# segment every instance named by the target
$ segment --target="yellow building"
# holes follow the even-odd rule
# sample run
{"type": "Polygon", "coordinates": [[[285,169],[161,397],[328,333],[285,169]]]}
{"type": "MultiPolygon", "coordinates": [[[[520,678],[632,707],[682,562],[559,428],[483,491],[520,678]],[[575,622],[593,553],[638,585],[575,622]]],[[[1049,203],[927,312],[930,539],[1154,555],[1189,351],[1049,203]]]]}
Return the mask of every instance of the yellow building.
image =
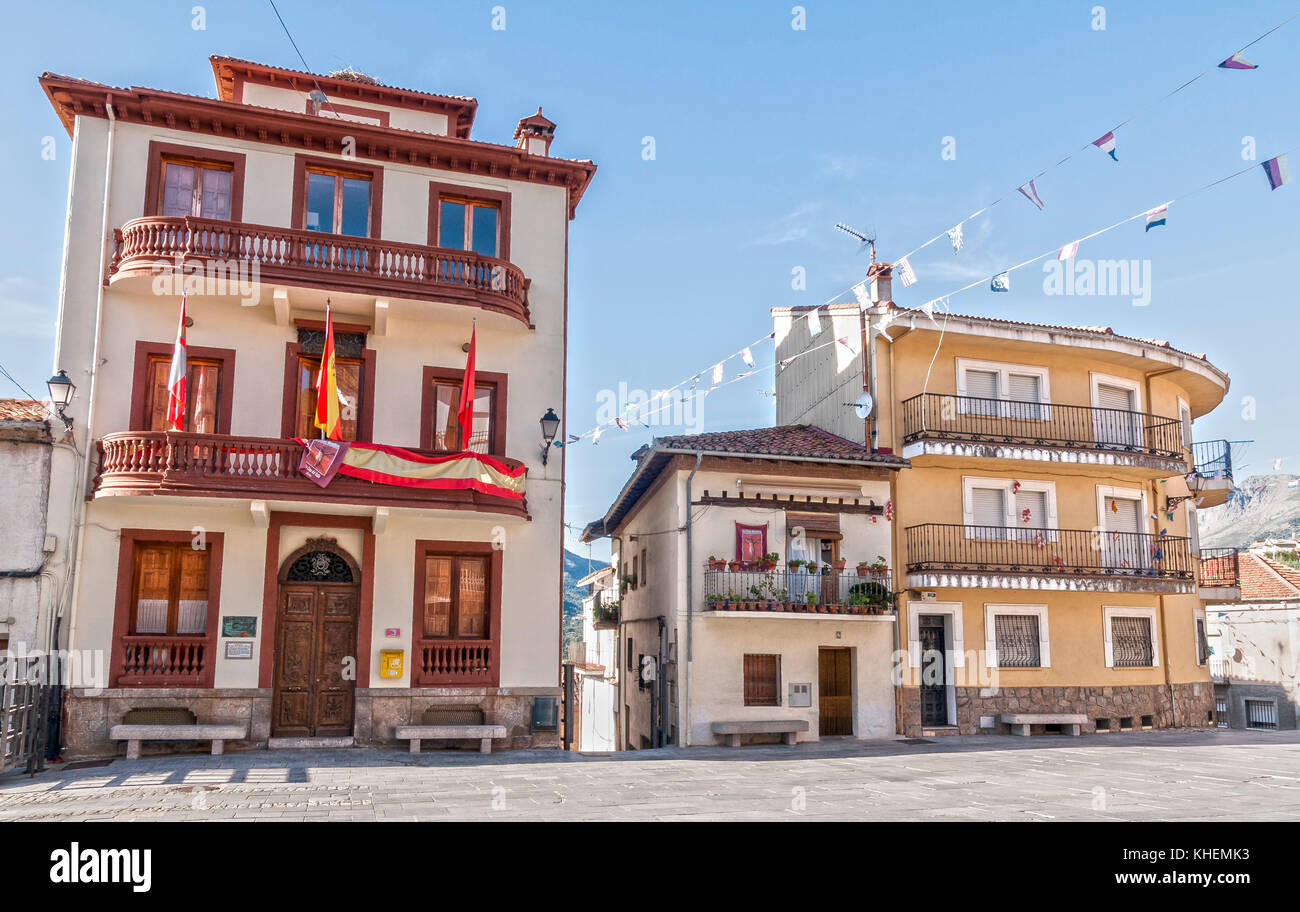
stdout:
{"type": "Polygon", "coordinates": [[[1235,565],[1235,555],[1199,552],[1195,509],[1222,503],[1231,489],[1231,451],[1226,441],[1193,444],[1191,423],[1223,401],[1229,377],[1202,355],[1179,351],[1167,342],[1118,336],[1109,328],[1029,324],[983,317],[903,311],[890,300],[891,266],[883,263],[871,267],[872,303],[862,312],[855,303],[821,309],[818,335],[813,336],[804,308],[774,308],[778,361],[805,351],[776,377],[777,424],[811,424],[911,462],[892,479],[892,537],[900,645],[896,666],[899,731],[910,736],[949,733],[1122,730],[1212,724],[1214,702],[1207,662],[1203,598],[1228,597],[1236,583],[1218,571],[1235,565]],[[866,391],[874,401],[860,410],[847,407],[866,391]],[[825,340],[847,337],[854,345],[824,345],[825,340]]]}

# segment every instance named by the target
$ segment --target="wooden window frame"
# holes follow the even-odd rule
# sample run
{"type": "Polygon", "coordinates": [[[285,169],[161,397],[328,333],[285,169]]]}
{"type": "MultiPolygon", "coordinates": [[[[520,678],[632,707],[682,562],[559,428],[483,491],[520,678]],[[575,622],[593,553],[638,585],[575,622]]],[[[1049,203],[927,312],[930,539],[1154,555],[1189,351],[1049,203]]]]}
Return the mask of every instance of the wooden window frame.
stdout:
{"type": "Polygon", "coordinates": [[[199,164],[208,163],[230,169],[232,173],[231,187],[230,222],[240,222],[243,218],[243,198],[247,155],[222,149],[191,146],[153,141],[148,145],[145,188],[142,215],[147,216],[161,216],[163,169],[164,161],[170,159],[190,160],[199,164]]]}
{"type": "MultiPolygon", "coordinates": [[[[120,532],[109,683],[113,687],[194,686],[192,682],[170,683],[164,679],[141,684],[118,681],[123,675],[124,654],[119,645],[124,637],[130,635],[132,591],[134,581],[135,549],[137,544],[193,542],[194,533],[188,530],[156,530],[124,528],[120,532]]],[[[207,662],[197,687],[213,687],[217,660],[217,647],[221,592],[221,577],[224,549],[224,532],[205,531],[209,554],[208,607],[204,637],[207,662]]]]}
{"type": "Polygon", "coordinates": [[[498,208],[498,249],[495,259],[510,261],[511,196],[510,192],[431,181],[429,190],[428,246],[440,247],[440,203],[443,198],[495,206],[498,208]]]}
{"type": "Polygon", "coordinates": [[[742,657],[742,689],[743,705],[748,706],[781,706],[782,665],[780,654],[754,654],[744,653],[742,657]],[[770,659],[772,663],[773,680],[772,687],[772,697],[770,701],[751,695],[749,669],[750,659],[770,659]]]}
{"type": "MultiPolygon", "coordinates": [[[[296,436],[298,378],[297,374],[299,359],[302,354],[301,345],[297,342],[287,342],[286,347],[282,407],[281,438],[290,439],[296,436]]],[[[374,405],[375,401],[375,373],[377,361],[377,351],[367,347],[363,353],[363,372],[359,422],[356,442],[373,442],[374,405]]],[[[335,332],[370,332],[369,327],[335,324],[335,332]]],[[[297,327],[311,329],[324,329],[324,323],[315,321],[297,321],[297,327]]]]}
{"type": "MultiPolygon", "coordinates": [[[[434,382],[460,385],[464,378],[464,370],[425,365],[422,372],[422,380],[419,448],[436,452],[448,452],[435,450],[434,410],[436,405],[434,394],[434,382]]],[[[475,370],[476,389],[480,382],[494,387],[489,448],[489,456],[504,457],[506,449],[508,373],[475,370]]]]}
{"type": "MultiPolygon", "coordinates": [[[[501,611],[503,568],[503,551],[488,542],[429,540],[416,540],[415,547],[414,583],[411,641],[413,654],[419,650],[422,643],[458,640],[468,643],[484,641],[491,643],[489,686],[498,686],[500,675],[501,611]],[[449,636],[445,638],[424,638],[424,603],[426,558],[430,556],[447,557],[487,557],[487,636],[480,640],[449,636]]],[[[435,684],[427,684],[419,680],[417,657],[413,656],[412,686],[443,686],[435,684]]]]}
{"type": "MultiPolygon", "coordinates": [[[[299,153],[295,155],[292,199],[291,228],[305,230],[305,221],[307,198],[307,175],[309,171],[322,171],[345,176],[370,180],[371,186],[367,239],[377,240],[381,238],[383,186],[383,166],[365,164],[354,160],[342,160],[299,153]]],[[[346,235],[321,232],[324,236],[350,237],[346,235]]]]}
{"type": "MultiPolygon", "coordinates": [[[[152,357],[163,356],[170,358],[174,350],[174,343],[149,342],[136,340],[128,430],[134,431],[147,431],[148,411],[147,406],[149,391],[149,362],[152,357]]],[[[236,350],[187,345],[187,359],[220,361],[221,383],[217,412],[216,434],[230,435],[233,409],[236,350]]]]}

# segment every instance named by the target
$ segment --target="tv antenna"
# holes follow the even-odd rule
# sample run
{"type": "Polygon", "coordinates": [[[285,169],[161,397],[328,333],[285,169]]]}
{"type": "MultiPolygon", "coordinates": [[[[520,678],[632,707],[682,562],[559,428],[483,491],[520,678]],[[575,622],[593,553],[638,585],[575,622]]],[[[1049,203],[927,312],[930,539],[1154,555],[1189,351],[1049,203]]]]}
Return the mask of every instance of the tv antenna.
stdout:
{"type": "Polygon", "coordinates": [[[858,251],[859,254],[865,250],[870,249],[871,257],[871,262],[875,263],[875,249],[876,237],[853,228],[841,222],[836,222],[835,228],[857,239],[860,243],[858,251]]]}

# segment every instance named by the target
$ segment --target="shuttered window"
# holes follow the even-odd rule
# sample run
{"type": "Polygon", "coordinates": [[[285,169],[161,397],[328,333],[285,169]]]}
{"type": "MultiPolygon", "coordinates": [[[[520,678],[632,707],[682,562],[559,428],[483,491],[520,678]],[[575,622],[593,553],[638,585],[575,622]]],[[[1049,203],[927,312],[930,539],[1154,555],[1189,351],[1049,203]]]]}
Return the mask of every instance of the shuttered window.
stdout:
{"type": "Polygon", "coordinates": [[[1094,412],[1094,433],[1098,443],[1108,443],[1126,446],[1136,446],[1141,444],[1143,437],[1141,421],[1136,415],[1126,413],[1136,413],[1135,393],[1132,389],[1105,383],[1097,383],[1095,395],[1098,410],[1094,412]]]}
{"type": "Polygon", "coordinates": [[[1039,620],[1036,615],[1002,614],[994,617],[995,644],[999,667],[1041,667],[1039,620]]]}
{"type": "Polygon", "coordinates": [[[965,373],[965,384],[966,396],[971,397],[967,409],[970,413],[980,415],[999,415],[999,403],[995,400],[999,399],[999,374],[995,371],[968,369],[965,373]]]}
{"type": "Polygon", "coordinates": [[[1104,500],[1104,524],[1107,531],[1126,533],[1136,533],[1141,531],[1140,514],[1140,500],[1127,498],[1118,498],[1107,496],[1104,500]]]}
{"type": "Polygon", "coordinates": [[[1035,529],[1048,528],[1048,495],[1046,491],[1034,491],[1022,489],[1015,493],[1015,516],[1018,523],[1022,526],[1035,529]]]}
{"type": "Polygon", "coordinates": [[[743,670],[744,704],[748,706],[779,706],[779,656],[774,654],[745,654],[743,658],[743,670]]]}
{"type": "Polygon", "coordinates": [[[1112,667],[1150,667],[1154,665],[1154,656],[1150,618],[1143,616],[1115,616],[1111,618],[1112,667]]]}
{"type": "Polygon", "coordinates": [[[1008,373],[1008,391],[1010,402],[1007,406],[1009,418],[1039,420],[1044,417],[1042,406],[1038,404],[1042,399],[1041,391],[1042,385],[1041,377],[1034,374],[1026,374],[1008,373]]]}
{"type": "Polygon", "coordinates": [[[1097,386],[1097,404],[1099,408],[1114,409],[1129,411],[1133,411],[1133,390],[1108,384],[1100,383],[1097,386]]]}
{"type": "Polygon", "coordinates": [[[208,610],[209,552],[195,549],[189,543],[157,542],[138,542],[134,550],[134,572],[130,632],[137,635],[159,635],[200,636],[205,634],[208,610]]]}
{"type": "Polygon", "coordinates": [[[977,487],[970,490],[971,524],[977,528],[975,538],[999,538],[1003,536],[1006,525],[1005,491],[999,488],[981,488],[977,487]]]}
{"type": "Polygon", "coordinates": [[[424,594],[423,635],[425,639],[459,638],[470,639],[482,639],[488,637],[487,622],[489,601],[488,580],[488,562],[486,557],[426,554],[424,558],[423,590],[424,594]]]}

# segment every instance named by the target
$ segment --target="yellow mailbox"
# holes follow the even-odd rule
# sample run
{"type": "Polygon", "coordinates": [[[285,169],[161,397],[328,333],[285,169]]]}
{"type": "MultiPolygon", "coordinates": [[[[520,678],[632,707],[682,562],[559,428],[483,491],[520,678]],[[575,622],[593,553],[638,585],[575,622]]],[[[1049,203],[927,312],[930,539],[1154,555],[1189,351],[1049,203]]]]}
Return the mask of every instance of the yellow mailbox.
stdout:
{"type": "Polygon", "coordinates": [[[399,678],[403,677],[404,655],[404,649],[383,649],[380,654],[380,678],[399,678]]]}

